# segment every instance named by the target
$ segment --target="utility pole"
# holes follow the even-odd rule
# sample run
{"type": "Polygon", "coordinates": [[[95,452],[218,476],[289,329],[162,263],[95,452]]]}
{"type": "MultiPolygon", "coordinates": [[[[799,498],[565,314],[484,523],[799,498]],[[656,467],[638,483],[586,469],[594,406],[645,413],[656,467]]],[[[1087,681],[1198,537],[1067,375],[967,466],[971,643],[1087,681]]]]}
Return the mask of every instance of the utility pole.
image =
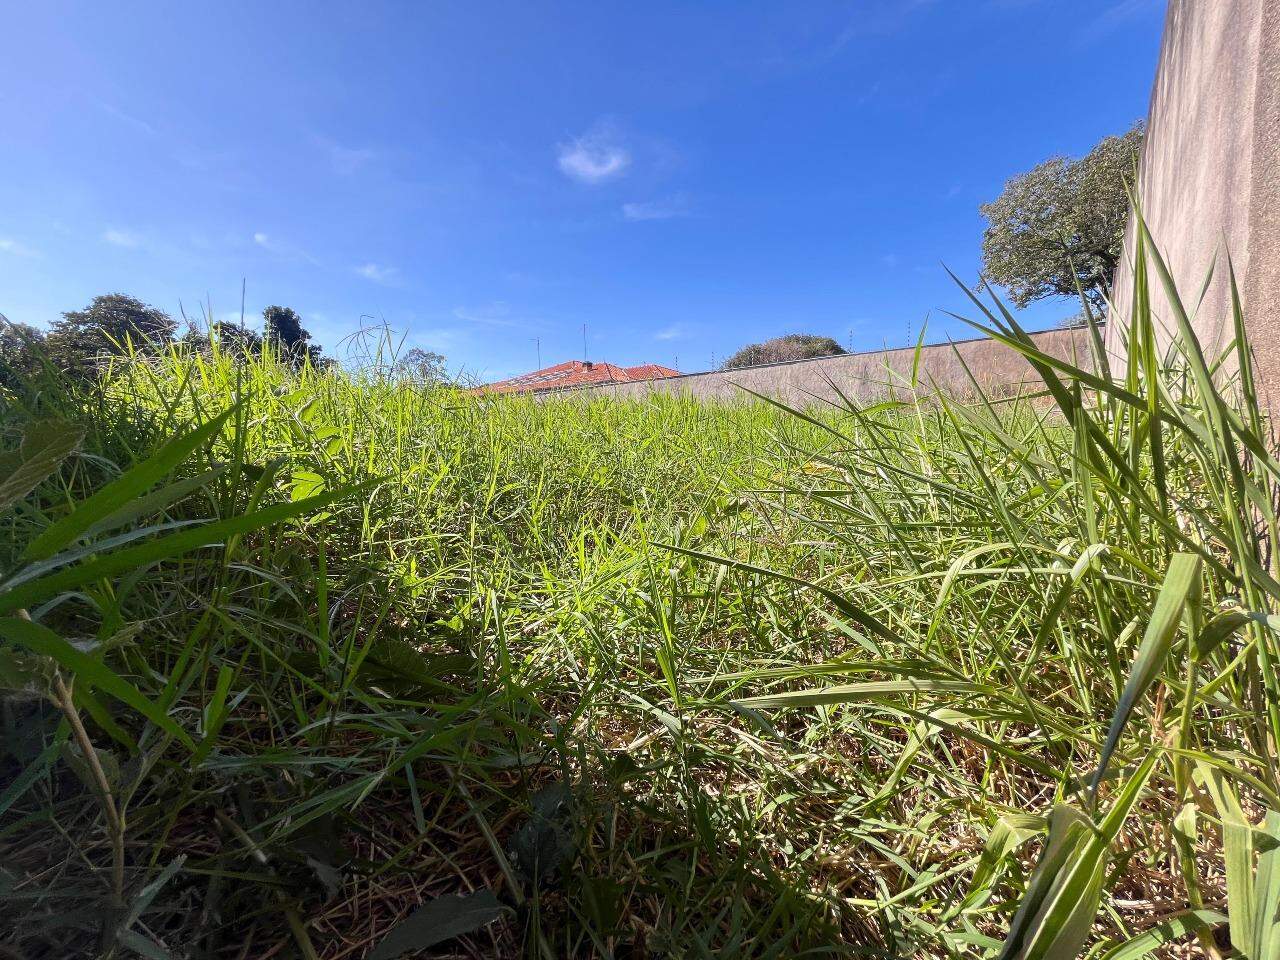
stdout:
{"type": "Polygon", "coordinates": [[[537,365],[535,369],[542,369],[540,346],[540,338],[534,338],[535,348],[536,346],[537,365]]]}
{"type": "Polygon", "coordinates": [[[586,362],[588,357],[587,344],[587,326],[585,322],[582,327],[583,345],[583,361],[586,362]]]}

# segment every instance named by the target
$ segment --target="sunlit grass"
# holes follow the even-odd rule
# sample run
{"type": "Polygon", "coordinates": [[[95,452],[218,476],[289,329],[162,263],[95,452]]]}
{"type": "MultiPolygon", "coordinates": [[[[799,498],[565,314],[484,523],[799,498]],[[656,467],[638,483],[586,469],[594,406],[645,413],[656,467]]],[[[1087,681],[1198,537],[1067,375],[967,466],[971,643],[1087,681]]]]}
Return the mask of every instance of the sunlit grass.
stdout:
{"type": "MultiPolygon", "coordinates": [[[[1269,956],[1277,893],[1268,873],[1275,826],[1251,830],[1277,798],[1273,532],[1277,464],[1256,399],[1230,371],[1249,361],[1241,343],[1223,365],[1199,352],[1184,317],[1173,348],[1159,349],[1141,270],[1125,369],[1077,368],[1039,354],[1009,314],[974,301],[976,322],[1026,355],[1049,383],[1040,397],[919,400],[900,386],[897,403],[788,411],[763,402],[711,406],[690,400],[490,399],[402,384],[372,363],[358,373],[186,354],[126,362],[90,393],[46,385],[9,401],[9,436],[71,436],[33,420],[50,414],[86,433],[81,450],[3,516],[2,653],[22,658],[28,695],[7,699],[0,813],[0,895],[18,955],[145,951],[155,956],[362,956],[424,902],[472,893],[469,932],[431,948],[462,956],[1070,956],[1132,939],[1198,936],[1209,951],[1231,900],[1230,939],[1247,958],[1269,956]],[[34,636],[40,626],[73,643],[81,658],[34,636]],[[124,553],[182,536],[183,550],[124,553]],[[165,441],[194,436],[179,465],[165,441]],[[101,778],[78,746],[87,739],[100,754],[101,778]],[[226,524],[202,540],[192,519],[226,524]]],[[[399,933],[425,945],[438,916],[399,933]]]]}

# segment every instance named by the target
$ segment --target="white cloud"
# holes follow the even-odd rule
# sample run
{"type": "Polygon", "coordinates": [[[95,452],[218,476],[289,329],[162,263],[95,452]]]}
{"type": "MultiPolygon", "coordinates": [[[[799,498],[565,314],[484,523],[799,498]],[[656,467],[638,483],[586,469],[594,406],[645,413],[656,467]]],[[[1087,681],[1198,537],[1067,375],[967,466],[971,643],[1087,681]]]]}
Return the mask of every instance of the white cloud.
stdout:
{"type": "Polygon", "coordinates": [[[661,329],[655,333],[654,339],[661,341],[671,341],[685,338],[690,334],[685,324],[675,323],[661,329]]]}
{"type": "Polygon", "coordinates": [[[34,258],[38,256],[38,252],[22,243],[7,237],[0,237],[0,252],[20,257],[34,258]]]}
{"type": "Polygon", "coordinates": [[[511,309],[505,301],[493,301],[487,304],[477,307],[458,307],[454,309],[453,313],[456,318],[468,323],[496,327],[512,327],[524,325],[518,320],[513,318],[511,309]]]}
{"type": "Polygon", "coordinates": [[[269,252],[285,259],[303,261],[317,267],[320,262],[307,252],[286,241],[281,241],[274,236],[258,230],[252,236],[252,240],[255,245],[269,252]]]}
{"type": "Polygon", "coordinates": [[[622,207],[623,216],[628,220],[636,221],[664,220],[689,215],[688,205],[683,197],[679,196],[662,200],[624,203],[622,207]]]}
{"type": "Polygon", "coordinates": [[[1080,32],[1081,39],[1095,40],[1104,35],[1123,27],[1126,23],[1145,15],[1158,13],[1164,6],[1159,0],[1120,0],[1111,5],[1092,21],[1086,24],[1080,32]]]}
{"type": "Polygon", "coordinates": [[[131,114],[107,102],[101,102],[100,107],[111,116],[132,126],[150,136],[159,136],[158,131],[155,126],[144,119],[131,114]]]}
{"type": "Polygon", "coordinates": [[[136,248],[140,243],[140,239],[136,234],[126,231],[109,228],[102,234],[102,239],[109,244],[124,248],[136,248]]]}
{"type": "Polygon", "coordinates": [[[891,253],[881,255],[880,261],[882,265],[890,269],[895,268],[901,263],[900,259],[898,255],[891,253]]]}
{"type": "Polygon", "coordinates": [[[598,184],[617,177],[624,173],[631,161],[630,154],[611,125],[599,124],[587,133],[568,142],[558,145],[558,167],[566,176],[587,184],[598,184]]]}
{"type": "Polygon", "coordinates": [[[361,276],[373,282],[384,284],[392,282],[398,274],[398,269],[390,266],[383,266],[372,262],[368,262],[356,268],[356,272],[361,276]]]}
{"type": "Polygon", "coordinates": [[[362,147],[349,147],[324,137],[314,137],[316,144],[327,153],[333,170],[342,175],[349,175],[354,173],[366,164],[375,159],[377,155],[376,151],[370,148],[362,147]]]}
{"type": "Polygon", "coordinates": [[[469,342],[468,330],[449,327],[435,327],[411,332],[409,340],[415,346],[442,353],[447,353],[469,342]]]}

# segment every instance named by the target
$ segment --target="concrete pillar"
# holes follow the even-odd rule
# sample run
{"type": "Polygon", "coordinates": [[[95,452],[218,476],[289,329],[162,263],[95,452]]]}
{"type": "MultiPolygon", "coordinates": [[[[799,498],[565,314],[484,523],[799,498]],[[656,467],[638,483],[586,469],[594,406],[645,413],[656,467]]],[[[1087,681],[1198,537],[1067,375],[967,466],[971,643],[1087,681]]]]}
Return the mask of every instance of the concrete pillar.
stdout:
{"type": "MultiPolygon", "coordinates": [[[[1193,308],[1208,270],[1216,258],[1215,277],[1193,319],[1207,352],[1223,349],[1230,341],[1232,327],[1225,255],[1230,252],[1246,311],[1249,335],[1256,355],[1258,387],[1280,412],[1280,0],[1169,0],[1160,57],[1151,99],[1146,140],[1139,168],[1139,196],[1149,228],[1170,267],[1189,313],[1193,308]]],[[[1115,356],[1132,295],[1131,253],[1134,224],[1129,225],[1126,260],[1118,272],[1114,294],[1121,322],[1111,324],[1107,334],[1109,351],[1115,356]]],[[[1153,291],[1153,308],[1169,337],[1174,323],[1163,294],[1153,291]]]]}

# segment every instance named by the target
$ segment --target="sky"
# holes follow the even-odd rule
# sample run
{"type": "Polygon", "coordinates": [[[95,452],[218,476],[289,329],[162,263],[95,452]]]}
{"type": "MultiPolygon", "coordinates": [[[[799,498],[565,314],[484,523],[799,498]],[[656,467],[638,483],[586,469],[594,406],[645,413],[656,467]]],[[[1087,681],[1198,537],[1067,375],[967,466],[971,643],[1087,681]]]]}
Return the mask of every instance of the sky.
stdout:
{"type": "MultiPolygon", "coordinates": [[[[239,320],[242,304],[254,324],[267,304],[291,305],[330,355],[346,356],[352,332],[379,322],[482,380],[584,356],[597,360],[707,369],[747,343],[792,332],[827,334],[855,351],[915,342],[927,317],[930,341],[973,334],[944,311],[966,312],[965,298],[942,267],[976,280],[984,222],[978,210],[1011,177],[1054,155],[1080,156],[1103,136],[1122,132],[1147,112],[1164,10],[1163,0],[885,0],[769,2],[422,2],[10,3],[0,102],[0,314],[40,326],[106,292],[126,292],[176,315],[239,320]]],[[[1044,327],[1076,311],[1069,301],[1033,304],[1025,322],[1044,327]]]]}

